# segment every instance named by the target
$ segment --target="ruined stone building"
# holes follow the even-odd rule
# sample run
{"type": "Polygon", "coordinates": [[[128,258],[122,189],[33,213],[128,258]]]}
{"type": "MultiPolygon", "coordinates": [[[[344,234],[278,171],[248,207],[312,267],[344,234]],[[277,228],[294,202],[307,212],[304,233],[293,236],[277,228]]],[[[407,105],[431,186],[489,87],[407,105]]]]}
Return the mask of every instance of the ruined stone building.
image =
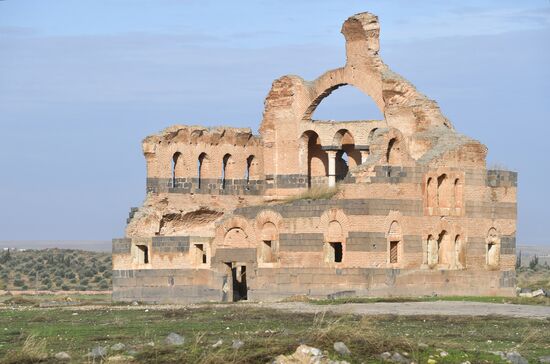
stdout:
{"type": "Polygon", "coordinates": [[[457,132],[435,102],[418,92],[415,87],[384,64],[379,54],[379,18],[366,12],[348,18],[341,27],[346,43],[346,62],[343,67],[326,72],[311,82],[296,76],[284,76],[274,81],[266,99],[259,135],[253,134],[250,129],[175,125],[145,139],[142,146],[147,168],[146,197],[143,206],[131,211],[124,239],[113,239],[113,299],[122,301],[177,302],[253,300],[276,300],[295,295],[322,297],[343,295],[372,296],[407,295],[515,295],[516,172],[486,169],[486,146],[457,132]],[[344,85],[352,85],[371,97],[383,115],[383,120],[362,120],[339,122],[311,119],[316,107],[335,90],[344,85]]]}

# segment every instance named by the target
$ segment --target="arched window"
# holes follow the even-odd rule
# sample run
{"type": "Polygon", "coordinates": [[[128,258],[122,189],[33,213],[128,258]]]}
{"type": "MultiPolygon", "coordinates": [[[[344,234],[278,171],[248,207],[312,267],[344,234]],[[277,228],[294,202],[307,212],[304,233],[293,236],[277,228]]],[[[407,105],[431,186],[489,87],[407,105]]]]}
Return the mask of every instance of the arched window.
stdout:
{"type": "Polygon", "coordinates": [[[368,137],[367,142],[369,145],[372,144],[374,137],[375,132],[379,129],[377,128],[373,128],[369,133],[368,137]]]}
{"type": "Polygon", "coordinates": [[[389,165],[391,163],[392,159],[395,159],[393,155],[394,152],[393,149],[396,142],[396,138],[391,138],[393,139],[390,139],[386,153],[386,161],[389,165]]]}
{"type": "MultiPolygon", "coordinates": [[[[426,191],[427,207],[430,209],[433,209],[435,200],[434,192],[434,187],[433,178],[429,177],[427,181],[426,187],[426,191]]],[[[433,211],[429,210],[430,214],[433,213],[431,212],[433,211]]]]}
{"type": "Polygon", "coordinates": [[[463,194],[462,184],[459,178],[456,178],[454,182],[453,191],[453,198],[454,196],[453,206],[456,208],[462,208],[463,194]]]}
{"type": "Polygon", "coordinates": [[[489,268],[498,268],[500,261],[500,239],[497,231],[495,228],[491,228],[488,233],[486,241],[486,263],[489,268]]]}
{"type": "Polygon", "coordinates": [[[247,163],[245,175],[246,184],[248,185],[251,179],[256,179],[257,177],[256,173],[257,174],[255,166],[255,159],[254,155],[251,155],[247,158],[246,163],[247,163]]]}
{"type": "Polygon", "coordinates": [[[207,168],[208,158],[207,154],[203,152],[204,153],[199,154],[197,166],[198,164],[198,177],[197,175],[198,181],[198,189],[202,188],[202,179],[206,169],[207,168]]]}
{"type": "Polygon", "coordinates": [[[181,153],[177,152],[173,154],[172,161],[172,187],[178,187],[178,183],[177,179],[183,177],[183,157],[181,153]]]}
{"type": "Polygon", "coordinates": [[[435,236],[429,235],[427,241],[427,263],[430,268],[431,268],[435,267],[438,263],[438,243],[434,237],[435,236]]]}
{"type": "Polygon", "coordinates": [[[333,146],[340,150],[336,153],[335,166],[335,173],[337,181],[344,179],[350,169],[355,167],[361,164],[361,152],[355,148],[355,142],[351,133],[347,129],[342,129],[337,131],[332,142],[333,146]]]}
{"type": "Polygon", "coordinates": [[[448,179],[446,174],[443,174],[438,177],[437,182],[437,203],[439,208],[445,208],[449,207],[449,198],[448,183],[448,179]]]}
{"type": "Polygon", "coordinates": [[[327,240],[325,244],[325,261],[331,263],[339,263],[343,262],[344,254],[344,240],[345,240],[341,224],[338,221],[334,220],[329,223],[328,227],[328,231],[326,235],[327,240]]]}
{"type": "Polygon", "coordinates": [[[349,170],[349,165],[350,157],[345,151],[341,150],[336,153],[336,181],[340,181],[344,179],[346,176],[349,170]]]}
{"type": "Polygon", "coordinates": [[[226,185],[226,181],[228,168],[228,165],[231,159],[231,155],[229,154],[225,154],[222,160],[222,164],[221,183],[221,188],[224,189],[225,189],[226,185]]]}
{"type": "Polygon", "coordinates": [[[299,161],[303,173],[307,175],[308,183],[308,187],[310,187],[314,184],[324,184],[325,179],[328,174],[328,156],[326,152],[322,150],[319,135],[313,131],[306,131],[301,135],[300,142],[299,161]]]}
{"type": "Polygon", "coordinates": [[[454,248],[452,245],[451,238],[447,232],[447,231],[443,230],[440,234],[438,238],[438,264],[443,267],[449,268],[453,260],[454,252],[454,248]]]}
{"type": "Polygon", "coordinates": [[[401,254],[402,256],[402,235],[400,226],[397,221],[393,221],[390,226],[388,233],[388,262],[391,264],[396,264],[401,263],[402,259],[401,254]]]}

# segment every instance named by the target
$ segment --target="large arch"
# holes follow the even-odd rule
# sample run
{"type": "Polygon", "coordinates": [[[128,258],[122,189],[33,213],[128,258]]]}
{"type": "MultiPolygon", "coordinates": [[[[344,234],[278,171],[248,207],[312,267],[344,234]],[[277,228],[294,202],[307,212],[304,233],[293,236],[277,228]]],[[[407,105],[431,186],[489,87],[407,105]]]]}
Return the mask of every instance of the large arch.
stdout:
{"type": "Polygon", "coordinates": [[[338,87],[332,91],[329,95],[322,99],[316,107],[310,118],[314,121],[329,121],[333,122],[352,121],[382,120],[385,118],[378,107],[371,98],[358,88],[350,84],[346,84],[338,87]]]}
{"type": "Polygon", "coordinates": [[[302,120],[312,120],[312,115],[320,104],[326,98],[334,91],[343,86],[350,85],[355,87],[364,93],[368,97],[372,99],[380,111],[383,116],[385,105],[382,95],[382,91],[381,78],[379,74],[368,74],[358,75],[353,72],[347,72],[346,68],[340,68],[335,70],[327,71],[313,82],[313,89],[311,101],[303,111],[302,120]]]}

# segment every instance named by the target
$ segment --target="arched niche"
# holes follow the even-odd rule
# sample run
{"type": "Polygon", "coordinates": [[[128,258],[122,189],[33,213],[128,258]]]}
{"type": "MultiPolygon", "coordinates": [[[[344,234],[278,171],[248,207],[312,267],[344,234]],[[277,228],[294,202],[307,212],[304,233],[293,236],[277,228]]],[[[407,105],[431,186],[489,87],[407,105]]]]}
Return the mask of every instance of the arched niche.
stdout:
{"type": "Polygon", "coordinates": [[[401,227],[397,220],[392,221],[388,230],[387,237],[387,252],[388,256],[387,261],[390,265],[397,266],[403,263],[403,240],[401,227]]]}
{"type": "Polygon", "coordinates": [[[258,253],[259,263],[274,263],[278,261],[279,243],[279,234],[277,226],[272,221],[267,221],[261,226],[260,237],[260,244],[258,253]]]}

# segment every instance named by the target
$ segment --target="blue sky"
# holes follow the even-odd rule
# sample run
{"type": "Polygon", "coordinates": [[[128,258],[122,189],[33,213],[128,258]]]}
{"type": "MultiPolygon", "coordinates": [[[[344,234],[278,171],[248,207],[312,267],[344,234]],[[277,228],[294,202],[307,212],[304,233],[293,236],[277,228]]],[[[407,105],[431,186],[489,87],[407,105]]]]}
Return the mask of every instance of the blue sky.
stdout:
{"type": "MultiPolygon", "coordinates": [[[[269,1],[121,0],[0,0],[0,203],[0,240],[108,239],[122,236],[128,207],[140,205],[144,197],[145,167],[139,141],[173,123],[244,126],[258,130],[264,99],[274,79],[286,74],[297,74],[311,80],[326,70],[344,64],[344,42],[339,30],[346,17],[362,11],[370,11],[380,16],[382,57],[392,68],[415,84],[421,91],[437,101],[458,130],[485,143],[489,149],[489,164],[497,164],[520,172],[518,242],[526,244],[549,244],[545,226],[550,220],[548,189],[550,144],[546,141],[550,132],[550,105],[548,94],[550,79],[550,0],[516,1],[361,1],[287,0],[269,1]]],[[[339,119],[377,116],[370,100],[352,89],[341,88],[320,106],[315,117],[339,119]]]]}

